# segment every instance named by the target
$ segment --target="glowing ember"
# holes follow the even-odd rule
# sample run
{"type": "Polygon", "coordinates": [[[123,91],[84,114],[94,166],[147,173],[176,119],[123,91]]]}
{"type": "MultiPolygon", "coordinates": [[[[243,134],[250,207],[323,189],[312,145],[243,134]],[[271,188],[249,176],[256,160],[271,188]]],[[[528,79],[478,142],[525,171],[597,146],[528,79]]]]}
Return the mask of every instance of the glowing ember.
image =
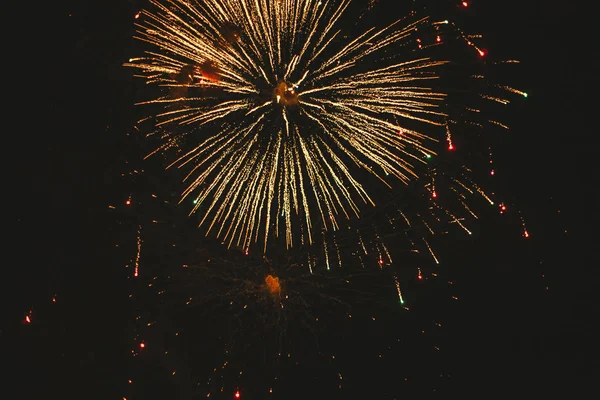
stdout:
{"type": "Polygon", "coordinates": [[[281,292],[281,288],[279,280],[279,278],[271,275],[268,275],[265,279],[266,286],[270,293],[275,296],[279,296],[281,292]]]}

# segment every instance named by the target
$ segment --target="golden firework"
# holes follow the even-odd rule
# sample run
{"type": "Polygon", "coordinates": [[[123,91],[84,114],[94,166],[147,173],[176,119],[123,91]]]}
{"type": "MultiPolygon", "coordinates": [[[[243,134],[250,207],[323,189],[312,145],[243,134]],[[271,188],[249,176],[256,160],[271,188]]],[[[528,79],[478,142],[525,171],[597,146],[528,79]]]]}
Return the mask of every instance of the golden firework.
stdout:
{"type": "Polygon", "coordinates": [[[144,11],[135,36],[150,46],[144,57],[131,59],[125,66],[136,68],[148,83],[177,89],[177,96],[163,96],[141,103],[165,107],[157,115],[157,128],[165,142],[153,153],[176,149],[179,153],[170,166],[188,169],[182,200],[192,197],[194,201],[193,213],[201,210],[201,224],[229,245],[247,249],[253,242],[261,242],[264,252],[271,237],[284,237],[288,248],[298,242],[311,244],[320,230],[337,230],[342,219],[359,216],[362,204],[376,204],[367,189],[369,176],[389,187],[395,182],[406,183],[418,176],[418,167],[436,152],[430,146],[446,137],[447,115],[441,107],[446,94],[425,85],[437,78],[434,68],[446,62],[424,57],[413,59],[397,51],[414,40],[413,33],[423,24],[435,25],[426,18],[403,24],[399,20],[379,29],[371,28],[351,38],[344,36],[338,26],[351,1],[285,0],[150,0],[156,11],[144,11]],[[438,133],[441,137],[432,137],[424,131],[438,133]],[[443,127],[433,130],[424,127],[433,125],[443,127]],[[187,146],[180,146],[183,137],[187,146]]]}

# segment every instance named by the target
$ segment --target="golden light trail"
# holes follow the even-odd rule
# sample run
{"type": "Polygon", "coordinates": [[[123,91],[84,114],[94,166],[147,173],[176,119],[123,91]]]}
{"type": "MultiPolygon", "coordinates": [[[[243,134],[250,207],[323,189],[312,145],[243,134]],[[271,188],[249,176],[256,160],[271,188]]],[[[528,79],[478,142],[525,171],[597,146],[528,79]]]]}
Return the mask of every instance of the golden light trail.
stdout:
{"type": "Polygon", "coordinates": [[[394,278],[396,290],[398,295],[398,297],[400,304],[404,304],[404,302],[401,291],[400,284],[398,278],[396,274],[394,274],[394,278]]]}
{"type": "Polygon", "coordinates": [[[137,246],[135,259],[134,264],[134,277],[138,277],[139,275],[139,264],[141,253],[142,244],[141,233],[141,226],[142,225],[138,226],[137,235],[137,242],[136,246],[137,246]]]}

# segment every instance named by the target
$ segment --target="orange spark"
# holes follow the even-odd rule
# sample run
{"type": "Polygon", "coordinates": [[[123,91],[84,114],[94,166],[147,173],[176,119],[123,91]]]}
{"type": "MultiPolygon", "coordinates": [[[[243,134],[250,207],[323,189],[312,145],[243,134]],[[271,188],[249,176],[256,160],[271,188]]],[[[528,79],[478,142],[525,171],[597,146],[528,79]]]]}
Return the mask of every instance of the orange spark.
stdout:
{"type": "Polygon", "coordinates": [[[265,279],[265,281],[267,288],[271,294],[275,296],[279,296],[281,292],[281,288],[279,280],[279,278],[271,275],[268,275],[265,279]]]}

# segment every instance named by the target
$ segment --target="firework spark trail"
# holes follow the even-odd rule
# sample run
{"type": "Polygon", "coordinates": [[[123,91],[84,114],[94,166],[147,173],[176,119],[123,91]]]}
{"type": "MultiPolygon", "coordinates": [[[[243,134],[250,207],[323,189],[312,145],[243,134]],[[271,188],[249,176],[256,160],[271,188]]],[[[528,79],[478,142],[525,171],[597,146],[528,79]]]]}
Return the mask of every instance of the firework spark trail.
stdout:
{"type": "MultiPolygon", "coordinates": [[[[422,85],[437,78],[436,69],[447,62],[422,57],[408,60],[389,55],[410,40],[413,31],[422,24],[434,24],[424,17],[402,27],[399,19],[382,29],[370,28],[344,44],[337,25],[352,1],[284,0],[208,0],[203,2],[179,0],[149,0],[157,12],[144,11],[144,20],[139,23],[136,38],[151,46],[144,57],[132,59],[124,65],[137,69],[148,83],[196,90],[200,95],[181,97],[166,96],[139,103],[165,107],[157,116],[157,128],[166,130],[166,142],[159,150],[179,149],[180,155],[169,166],[190,168],[182,201],[190,196],[196,198],[192,213],[202,210],[201,224],[229,244],[246,248],[259,240],[265,252],[270,237],[283,236],[288,247],[294,246],[296,232],[301,231],[300,242],[312,244],[315,226],[328,230],[339,228],[339,218],[359,216],[361,204],[375,204],[356,174],[356,170],[365,169],[378,181],[392,188],[388,175],[405,184],[418,177],[424,155],[437,154],[430,147],[435,143],[450,139],[447,114],[442,107],[447,94],[422,85]],[[396,122],[396,118],[414,121],[410,126],[444,126],[437,138],[396,122]],[[188,81],[182,83],[175,78],[192,65],[188,81]],[[183,136],[192,149],[186,152],[178,146],[183,136]],[[377,68],[368,68],[375,59],[377,68]]],[[[481,94],[483,98],[506,104],[506,100],[481,94]]]]}
{"type": "Polygon", "coordinates": [[[134,277],[138,277],[139,275],[139,269],[141,250],[142,246],[141,231],[141,226],[142,225],[138,226],[137,237],[137,249],[134,264],[134,277]]]}

